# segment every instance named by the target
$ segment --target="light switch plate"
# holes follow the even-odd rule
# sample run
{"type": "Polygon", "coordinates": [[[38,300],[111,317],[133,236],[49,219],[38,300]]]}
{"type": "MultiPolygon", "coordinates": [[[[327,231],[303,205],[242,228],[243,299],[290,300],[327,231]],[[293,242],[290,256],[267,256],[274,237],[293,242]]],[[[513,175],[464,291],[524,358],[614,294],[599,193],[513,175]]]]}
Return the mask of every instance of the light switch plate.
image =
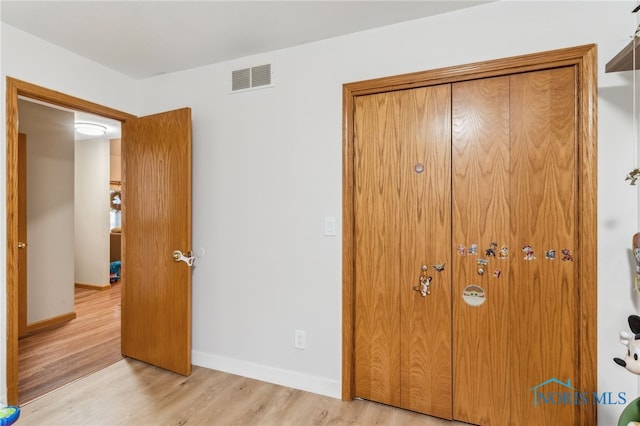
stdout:
{"type": "Polygon", "coordinates": [[[336,236],[336,221],[335,217],[331,217],[327,216],[324,221],[324,235],[327,236],[336,236]]]}

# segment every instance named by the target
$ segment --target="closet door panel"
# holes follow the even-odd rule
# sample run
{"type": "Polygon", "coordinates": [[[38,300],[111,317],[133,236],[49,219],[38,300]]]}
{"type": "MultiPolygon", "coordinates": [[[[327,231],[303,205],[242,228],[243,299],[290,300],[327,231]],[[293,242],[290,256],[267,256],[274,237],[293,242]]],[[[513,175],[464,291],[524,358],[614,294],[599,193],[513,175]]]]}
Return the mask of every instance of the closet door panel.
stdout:
{"type": "Polygon", "coordinates": [[[451,245],[450,197],[451,129],[450,85],[437,86],[358,97],[356,101],[355,128],[355,162],[356,166],[355,197],[356,248],[355,331],[355,394],[360,397],[449,419],[452,414],[450,249],[451,245]],[[427,269],[423,275],[430,277],[430,291],[422,295],[419,285],[423,264],[427,269]]]}
{"type": "Polygon", "coordinates": [[[509,157],[509,76],[455,83],[452,87],[452,115],[453,261],[453,311],[454,419],[485,425],[509,425],[509,391],[508,365],[511,348],[509,341],[509,297],[511,289],[510,259],[514,250],[513,242],[509,237],[510,210],[509,183],[510,162],[509,157]]]}
{"type": "Polygon", "coordinates": [[[511,272],[510,327],[509,367],[511,378],[511,424],[577,424],[577,405],[534,403],[542,401],[533,393],[574,392],[558,382],[559,380],[580,392],[580,383],[574,382],[579,376],[578,329],[577,310],[580,293],[577,264],[581,260],[572,256],[578,244],[576,232],[577,221],[576,202],[577,185],[576,96],[576,81],[574,67],[554,69],[520,74],[511,76],[510,112],[511,116],[511,165],[510,196],[512,213],[511,228],[511,239],[521,247],[529,246],[536,259],[526,259],[523,252],[514,253],[511,272]],[[536,387],[552,379],[556,381],[540,387],[536,387]]]}
{"type": "Polygon", "coordinates": [[[400,249],[400,295],[401,407],[450,419],[452,414],[451,331],[451,261],[450,256],[451,236],[450,227],[451,181],[450,177],[451,151],[451,118],[450,85],[444,85],[409,90],[398,92],[401,98],[399,120],[402,148],[399,165],[401,210],[400,249]],[[430,291],[425,297],[417,290],[423,265],[427,268],[423,275],[430,278],[430,291]]]}
{"type": "Polygon", "coordinates": [[[400,405],[400,325],[399,321],[400,243],[400,185],[397,167],[400,158],[401,140],[398,127],[398,109],[400,101],[398,92],[357,97],[356,102],[355,127],[355,155],[356,175],[354,200],[355,208],[356,271],[355,296],[355,367],[355,395],[362,398],[396,406],[400,405]]]}

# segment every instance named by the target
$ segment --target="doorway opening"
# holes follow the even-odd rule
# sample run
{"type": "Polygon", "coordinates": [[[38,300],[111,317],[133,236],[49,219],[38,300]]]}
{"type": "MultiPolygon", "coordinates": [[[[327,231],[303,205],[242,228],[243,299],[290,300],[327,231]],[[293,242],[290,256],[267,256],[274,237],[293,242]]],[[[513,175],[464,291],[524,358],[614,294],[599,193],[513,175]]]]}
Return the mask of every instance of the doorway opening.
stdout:
{"type": "Polygon", "coordinates": [[[120,248],[120,202],[114,202],[114,194],[120,194],[120,122],[19,97],[19,154],[20,168],[19,193],[20,269],[19,320],[19,404],[26,403],[59,387],[122,359],[120,348],[120,288],[119,284],[120,248]],[[94,128],[84,131],[78,125],[94,124],[94,128]]]}
{"type": "Polygon", "coordinates": [[[20,244],[19,225],[19,142],[18,111],[20,98],[41,102],[65,109],[107,118],[121,123],[135,116],[93,103],[8,77],[6,86],[7,90],[7,108],[6,112],[7,128],[7,261],[7,393],[8,403],[14,405],[18,403],[18,362],[20,299],[20,275],[22,271],[18,269],[20,244]]]}

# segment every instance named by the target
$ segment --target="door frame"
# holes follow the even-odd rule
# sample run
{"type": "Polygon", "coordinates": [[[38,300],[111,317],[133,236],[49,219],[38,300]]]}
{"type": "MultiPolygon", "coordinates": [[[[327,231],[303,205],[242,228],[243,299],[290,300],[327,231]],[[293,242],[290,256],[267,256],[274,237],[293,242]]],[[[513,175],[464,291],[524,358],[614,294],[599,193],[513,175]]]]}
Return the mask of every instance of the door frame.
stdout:
{"type": "MultiPolygon", "coordinates": [[[[359,96],[406,89],[485,78],[566,66],[574,66],[576,70],[577,91],[577,156],[578,160],[577,209],[578,222],[576,248],[577,278],[581,284],[581,290],[578,294],[579,342],[579,376],[575,380],[587,391],[597,391],[597,154],[597,49],[595,44],[579,46],[506,58],[343,84],[343,177],[342,294],[342,400],[353,400],[355,396],[354,354],[355,300],[355,218],[354,214],[355,156],[354,126],[355,98],[359,96]]],[[[579,406],[580,424],[595,424],[596,408],[593,404],[579,406]]]]}
{"type": "Polygon", "coordinates": [[[18,182],[18,97],[20,96],[74,110],[90,113],[123,122],[136,116],[20,80],[7,76],[6,81],[6,181],[6,278],[6,307],[7,311],[6,362],[7,398],[9,405],[16,405],[18,401],[18,292],[19,288],[18,279],[18,182]]]}

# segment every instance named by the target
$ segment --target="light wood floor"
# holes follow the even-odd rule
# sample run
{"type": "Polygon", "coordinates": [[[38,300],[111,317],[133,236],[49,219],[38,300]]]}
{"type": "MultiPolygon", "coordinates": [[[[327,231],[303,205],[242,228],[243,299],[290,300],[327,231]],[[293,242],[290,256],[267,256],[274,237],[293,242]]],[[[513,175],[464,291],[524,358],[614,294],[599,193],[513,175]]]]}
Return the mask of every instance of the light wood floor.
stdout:
{"type": "Polygon", "coordinates": [[[19,377],[18,392],[20,405],[55,389],[123,359],[120,350],[120,284],[116,283],[108,290],[95,290],[75,288],[75,310],[77,317],[64,325],[20,339],[18,363],[19,377]]]}
{"type": "Polygon", "coordinates": [[[191,376],[185,377],[127,358],[23,406],[18,424],[22,426],[37,425],[90,425],[94,426],[111,425],[289,425],[395,425],[450,426],[463,424],[439,419],[366,401],[345,402],[340,400],[195,366],[191,376]]]}
{"type": "Polygon", "coordinates": [[[191,377],[184,377],[132,359],[123,359],[120,353],[120,285],[108,291],[76,289],[76,310],[78,318],[62,327],[22,339],[20,343],[20,393],[21,414],[18,424],[22,426],[35,425],[88,425],[92,426],[113,425],[279,425],[421,425],[425,426],[462,425],[366,401],[345,402],[335,399],[195,366],[191,377]]]}

